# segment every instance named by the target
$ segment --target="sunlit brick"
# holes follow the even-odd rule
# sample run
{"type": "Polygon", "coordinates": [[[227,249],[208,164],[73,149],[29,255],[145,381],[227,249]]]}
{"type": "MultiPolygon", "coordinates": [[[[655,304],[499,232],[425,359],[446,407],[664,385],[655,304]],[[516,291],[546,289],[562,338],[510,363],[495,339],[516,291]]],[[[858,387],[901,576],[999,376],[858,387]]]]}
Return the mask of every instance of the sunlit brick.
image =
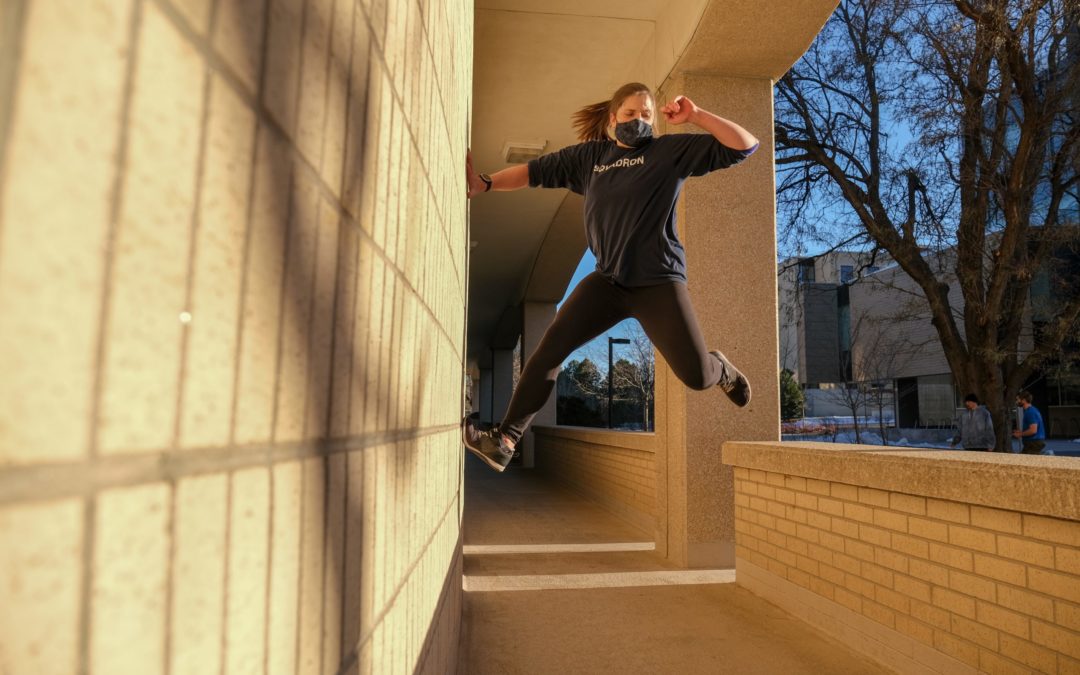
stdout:
{"type": "Polygon", "coordinates": [[[82,581],[83,533],[83,506],[78,500],[63,500],[52,503],[14,506],[0,509],[0,608],[0,664],[12,673],[32,673],[46,675],[60,675],[77,671],[79,655],[79,606],[82,581]]]}
{"type": "Polygon", "coordinates": [[[186,286],[181,280],[187,277],[196,181],[200,126],[203,114],[205,68],[195,49],[154,4],[145,6],[141,24],[140,55],[135,71],[128,134],[129,139],[119,218],[116,225],[105,355],[104,387],[98,430],[101,451],[106,454],[161,448],[171,444],[175,420],[183,325],[179,315],[186,310],[186,286]]]}
{"type": "Polygon", "coordinates": [[[1053,569],[1054,561],[1054,554],[1053,547],[1047,544],[1031,540],[999,535],[997,539],[997,551],[999,555],[1031,564],[1053,569]]]}
{"type": "Polygon", "coordinates": [[[94,672],[159,672],[164,665],[168,555],[169,488],[162,483],[109,491],[97,498],[94,552],[89,664],[94,672]]]}
{"type": "Polygon", "coordinates": [[[19,62],[11,104],[4,160],[6,168],[0,211],[0,354],[5,355],[0,387],[0,463],[21,463],[75,459],[89,452],[95,352],[107,259],[95,252],[104,251],[109,230],[129,42],[132,1],[67,1],[8,4],[4,8],[26,6],[19,62]]]}
{"type": "Polygon", "coordinates": [[[228,480],[225,475],[186,479],[177,484],[173,518],[174,522],[171,634],[170,669],[178,673],[193,673],[221,669],[221,640],[224,594],[228,480]]]}
{"type": "Polygon", "coordinates": [[[1080,521],[1059,519],[1028,514],[1023,514],[1023,531],[1026,536],[1066,545],[1076,548],[1080,548],[1080,521]]]}

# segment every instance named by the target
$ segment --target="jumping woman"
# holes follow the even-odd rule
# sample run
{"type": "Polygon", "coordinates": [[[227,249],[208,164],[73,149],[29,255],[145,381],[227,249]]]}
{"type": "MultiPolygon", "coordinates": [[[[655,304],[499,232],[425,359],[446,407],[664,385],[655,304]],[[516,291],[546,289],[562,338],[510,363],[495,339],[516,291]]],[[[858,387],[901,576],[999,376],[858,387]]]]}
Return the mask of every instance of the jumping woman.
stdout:
{"type": "Polygon", "coordinates": [[[688,294],[685,255],[676,231],[676,205],[684,179],[735,165],[757,150],[758,139],[737,124],[701,109],[685,96],[678,96],[658,110],[670,125],[694,124],[709,133],[653,135],[655,98],[647,85],[632,83],[620,87],[610,100],[585,107],[572,116],[581,143],[490,175],[475,172],[467,157],[468,196],[530,187],[567,188],[585,197],[584,216],[588,245],[597,260],[596,270],[583,279],[562,306],[533,355],[527,361],[502,422],[489,429],[479,428],[470,417],[461,422],[464,445],[493,469],[503,472],[536,412],[545,404],[556,382],[561,364],[571,352],[624,319],[635,318],[680,380],[695,391],[718,385],[732,402],[741,407],[748,404],[752,395],[748,379],[718,350],[707,350],[688,294]]]}

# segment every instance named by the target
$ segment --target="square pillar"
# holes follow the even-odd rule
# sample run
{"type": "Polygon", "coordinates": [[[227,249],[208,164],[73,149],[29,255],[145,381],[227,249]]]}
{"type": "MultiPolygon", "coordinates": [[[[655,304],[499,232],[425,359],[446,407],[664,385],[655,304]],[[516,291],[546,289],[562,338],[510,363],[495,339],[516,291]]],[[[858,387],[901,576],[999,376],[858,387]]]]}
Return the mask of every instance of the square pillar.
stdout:
{"type": "MultiPolygon", "coordinates": [[[[522,362],[526,363],[537,348],[545,332],[555,319],[557,308],[556,303],[534,302],[527,302],[522,305],[523,311],[522,362]]],[[[533,418],[533,425],[555,426],[556,422],[556,404],[557,392],[553,391],[544,406],[533,418]]],[[[531,468],[535,466],[534,448],[535,444],[533,432],[528,431],[522,440],[522,460],[524,468],[531,468]]]]}
{"type": "Polygon", "coordinates": [[[493,421],[497,422],[501,421],[507,410],[512,396],[514,384],[514,362],[512,349],[497,349],[492,351],[493,365],[492,381],[493,391],[493,406],[492,411],[493,421]]]}
{"type": "Polygon", "coordinates": [[[478,408],[481,421],[489,424],[494,422],[493,413],[493,372],[491,368],[482,368],[479,370],[478,397],[478,408]]]}
{"type": "MultiPolygon", "coordinates": [[[[721,350],[751,379],[752,401],[745,409],[735,407],[718,388],[701,392],[689,390],[657,355],[656,400],[658,532],[656,549],[675,563],[687,567],[734,567],[734,485],[732,468],[721,463],[721,446],[727,440],[779,441],[779,419],[776,258],[773,145],[772,84],[770,80],[683,73],[665,82],[661,104],[682,93],[702,108],[742,125],[761,140],[761,148],[741,165],[686,182],[678,210],[678,229],[686,250],[690,293],[708,348],[721,350]]],[[[664,129],[665,133],[701,131],[689,125],[664,129]]]]}
{"type": "Polygon", "coordinates": [[[480,383],[479,371],[477,371],[470,379],[469,399],[471,403],[470,413],[474,412],[479,413],[481,408],[480,397],[481,388],[480,383]]]}

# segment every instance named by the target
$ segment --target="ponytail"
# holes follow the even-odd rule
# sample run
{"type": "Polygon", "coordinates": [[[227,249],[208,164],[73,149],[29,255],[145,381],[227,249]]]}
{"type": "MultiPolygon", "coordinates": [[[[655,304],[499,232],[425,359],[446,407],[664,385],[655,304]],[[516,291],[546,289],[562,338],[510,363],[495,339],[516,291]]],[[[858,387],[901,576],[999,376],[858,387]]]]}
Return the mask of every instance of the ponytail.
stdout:
{"type": "Polygon", "coordinates": [[[596,140],[608,140],[607,130],[611,105],[611,101],[607,100],[586,106],[573,114],[571,118],[578,137],[579,141],[584,142],[596,140]]]}
{"type": "Polygon", "coordinates": [[[619,88],[610,100],[599,102],[586,106],[574,113],[571,117],[573,126],[577,134],[579,141],[584,142],[596,140],[609,140],[608,132],[610,115],[616,113],[624,100],[630,96],[638,94],[647,94],[655,105],[655,97],[646,85],[635,82],[626,84],[619,88]]]}

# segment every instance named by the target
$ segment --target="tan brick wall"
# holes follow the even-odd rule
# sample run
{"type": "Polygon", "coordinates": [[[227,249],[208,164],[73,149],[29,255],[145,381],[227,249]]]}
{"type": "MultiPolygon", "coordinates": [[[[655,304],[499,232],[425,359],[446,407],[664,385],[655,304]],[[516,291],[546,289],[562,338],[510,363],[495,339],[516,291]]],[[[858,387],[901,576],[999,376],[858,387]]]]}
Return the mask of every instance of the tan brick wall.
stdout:
{"type": "Polygon", "coordinates": [[[656,476],[654,442],[654,434],[625,433],[562,427],[534,427],[536,442],[536,468],[554,480],[586,496],[651,533],[656,529],[656,476]]]}
{"type": "MultiPolygon", "coordinates": [[[[758,587],[769,586],[768,573],[808,592],[799,601],[810,615],[839,616],[827,606],[834,602],[853,613],[944,654],[967,666],[989,672],[1023,672],[1080,673],[1080,522],[736,466],[736,555],[758,587]]],[[[886,663],[939,672],[949,671],[949,663],[880,631],[875,646],[886,663]]]]}
{"type": "Polygon", "coordinates": [[[464,0],[13,0],[0,11],[0,363],[0,673],[453,672],[456,663],[460,602],[461,415],[467,227],[461,172],[471,111],[472,3],[464,0]]]}

